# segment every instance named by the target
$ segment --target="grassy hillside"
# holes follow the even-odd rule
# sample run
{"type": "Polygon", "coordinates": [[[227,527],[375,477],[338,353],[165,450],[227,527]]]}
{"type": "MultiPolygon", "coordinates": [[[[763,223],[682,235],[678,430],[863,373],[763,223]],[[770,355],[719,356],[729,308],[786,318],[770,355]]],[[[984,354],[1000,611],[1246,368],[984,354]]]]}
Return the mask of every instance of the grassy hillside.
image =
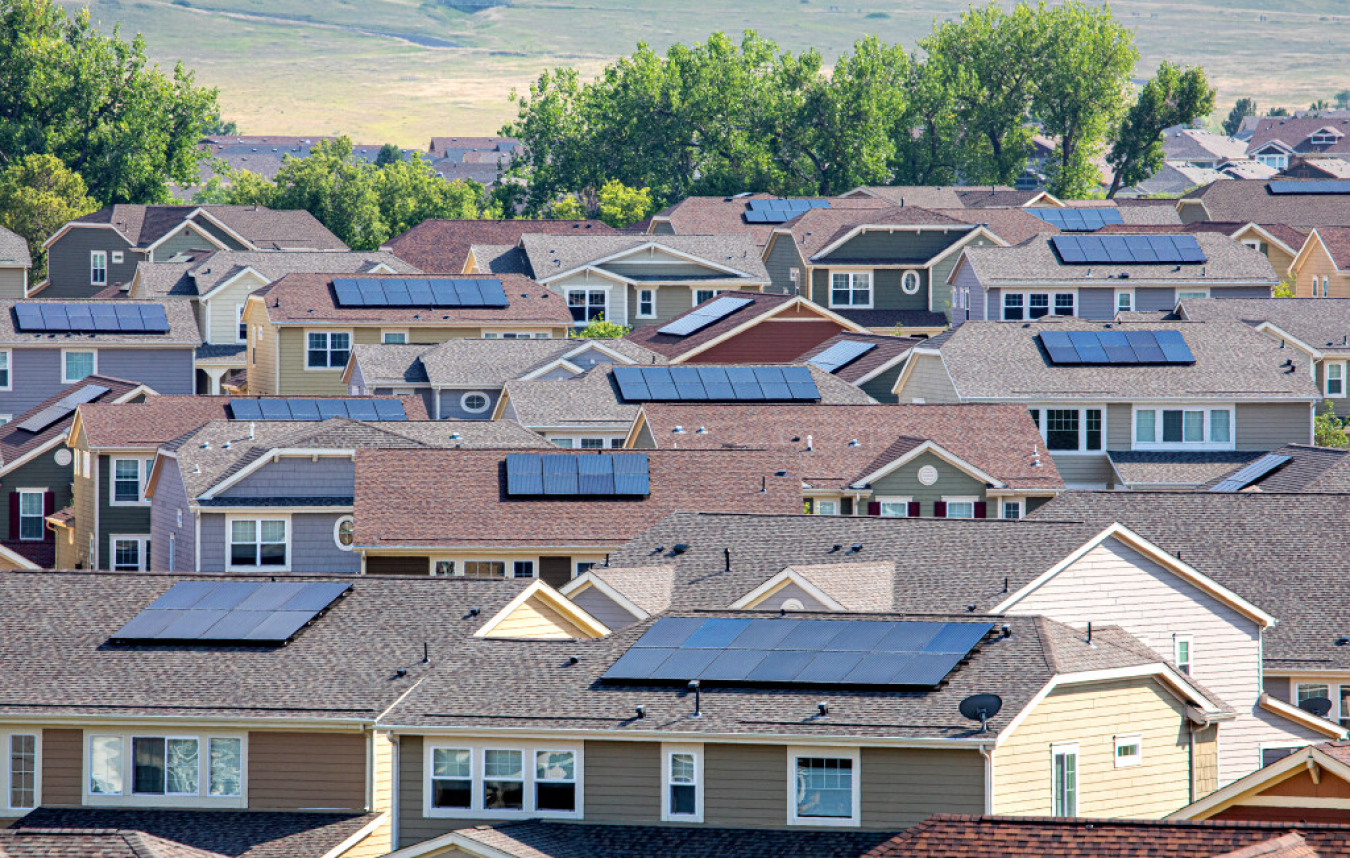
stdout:
{"type": "MultiPolygon", "coordinates": [[[[90,0],[93,15],[107,29],[120,22],[124,32],[144,32],[153,56],[163,64],[182,59],[197,70],[200,81],[220,88],[224,113],[248,133],[350,133],[362,142],[424,146],[431,135],[493,133],[513,112],[507,98],[512,88],[524,89],[541,69],[570,64],[591,73],[643,40],[661,48],[676,41],[698,41],[714,28],[733,33],[750,27],[793,51],[815,46],[831,59],[865,32],[910,46],[937,21],[955,15],[965,5],[955,0],[737,0],[733,3],[672,3],[667,0],[512,0],[512,4],[469,14],[447,5],[460,0],[90,0]]],[[[1350,77],[1350,14],[1340,0],[1121,0],[1112,5],[1118,17],[1137,29],[1142,75],[1164,58],[1205,66],[1225,107],[1239,96],[1251,95],[1261,104],[1300,106],[1344,88],[1350,77]]]]}

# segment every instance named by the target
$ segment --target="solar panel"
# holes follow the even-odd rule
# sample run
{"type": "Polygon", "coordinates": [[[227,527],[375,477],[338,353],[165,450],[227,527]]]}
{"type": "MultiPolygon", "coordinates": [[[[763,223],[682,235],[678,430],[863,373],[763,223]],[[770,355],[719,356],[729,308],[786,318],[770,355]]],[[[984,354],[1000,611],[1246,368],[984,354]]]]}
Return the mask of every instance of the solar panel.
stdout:
{"type": "Polygon", "coordinates": [[[818,401],[821,397],[818,387],[808,368],[801,366],[724,366],[700,366],[646,367],[617,367],[612,371],[622,399],[629,402],[728,401],[818,401]]]}
{"type": "Polygon", "coordinates": [[[109,388],[96,384],[87,384],[63,397],[52,405],[48,406],[17,425],[18,429],[32,433],[38,433],[73,413],[80,404],[92,401],[109,392],[109,388]]]}
{"type": "Polygon", "coordinates": [[[62,332],[88,332],[165,333],[170,330],[165,307],[157,304],[138,304],[122,302],[113,304],[71,303],[44,303],[16,304],[14,308],[17,328],[23,331],[62,332]]]}
{"type": "Polygon", "coordinates": [[[1275,195],[1306,194],[1329,195],[1337,195],[1350,194],[1350,181],[1340,180],[1319,180],[1315,181],[1272,181],[1267,183],[1267,189],[1270,194],[1275,195]]]}
{"type": "Polygon", "coordinates": [[[507,495],[512,497],[533,496],[575,497],[580,496],[644,496],[650,494],[649,463],[645,453],[601,454],[541,453],[512,453],[506,458],[507,495]]]}
{"type": "Polygon", "coordinates": [[[665,617],[657,620],[602,676],[609,682],[682,683],[697,679],[702,682],[747,684],[936,687],[992,629],[991,623],[963,623],[803,619],[782,617],[770,619],[665,617]]]}
{"type": "Polygon", "coordinates": [[[190,581],[177,583],[111,636],[111,643],[174,644],[206,642],[237,645],[283,645],[351,590],[351,584],[330,582],[315,583],[231,581],[217,582],[190,581]]]}
{"type": "Polygon", "coordinates": [[[334,294],[338,305],[348,307],[387,307],[464,308],[468,307],[503,308],[509,305],[501,280],[492,278],[387,278],[383,279],[361,278],[335,278],[333,282],[334,294]]]}
{"type": "Polygon", "coordinates": [[[1098,230],[1109,224],[1122,224],[1123,220],[1120,212],[1117,208],[1103,207],[1101,208],[1068,208],[1064,209],[1046,208],[1025,209],[1028,213],[1063,231],[1070,232],[1090,232],[1098,230]]]}
{"type": "Polygon", "coordinates": [[[232,418],[236,420],[271,421],[315,421],[339,417],[371,422],[406,421],[407,415],[402,402],[390,399],[382,400],[354,398],[348,399],[281,398],[231,398],[228,403],[232,418]]]}
{"type": "Polygon", "coordinates": [[[1089,331],[1041,331],[1039,337],[1051,363],[1057,365],[1103,364],[1121,365],[1160,365],[1193,364],[1195,359],[1181,332],[1173,330],[1155,331],[1113,330],[1089,331]]]}
{"type": "Polygon", "coordinates": [[[753,303],[752,299],[727,296],[717,298],[709,303],[695,309],[658,329],[658,333],[679,336],[687,336],[700,330],[753,303]]]}
{"type": "Polygon", "coordinates": [[[833,373],[856,360],[860,357],[876,348],[876,344],[857,341],[841,340],[806,361],[826,372],[833,373]]]}
{"type": "Polygon", "coordinates": [[[1214,492],[1228,492],[1239,491],[1292,459],[1288,455],[1267,454],[1244,467],[1235,474],[1215,484],[1209,491],[1214,492]]]}
{"type": "Polygon", "coordinates": [[[1130,265],[1153,264],[1202,263],[1208,260],[1195,237],[1190,235],[1058,235],[1049,239],[1063,264],[1115,264],[1130,265]]]}

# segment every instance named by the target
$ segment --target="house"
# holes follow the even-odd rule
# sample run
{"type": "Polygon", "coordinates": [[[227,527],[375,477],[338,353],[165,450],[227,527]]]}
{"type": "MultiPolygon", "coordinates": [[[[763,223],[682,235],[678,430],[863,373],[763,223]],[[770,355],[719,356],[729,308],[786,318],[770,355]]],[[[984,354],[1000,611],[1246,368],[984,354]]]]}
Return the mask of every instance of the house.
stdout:
{"type": "Polygon", "coordinates": [[[1108,225],[1099,230],[1098,234],[1194,234],[1200,232],[1212,232],[1226,235],[1253,249],[1257,250],[1268,258],[1277,276],[1285,278],[1295,258],[1303,247],[1306,237],[1304,232],[1284,224],[1266,224],[1227,222],[1195,221],[1178,227],[1119,224],[1108,225]]]}
{"type": "Polygon", "coordinates": [[[663,236],[546,234],[526,232],[515,245],[473,245],[464,271],[480,275],[523,273],[564,298],[574,326],[584,326],[599,317],[625,326],[664,325],[679,315],[725,291],[762,291],[771,284],[758,250],[748,238],[739,235],[663,236]]]}
{"type": "Polygon", "coordinates": [[[887,208],[891,205],[888,201],[873,197],[781,198],[765,193],[742,193],[729,196],[688,197],[650,216],[646,232],[651,235],[742,235],[748,237],[760,251],[764,249],[777,225],[790,221],[812,207],[853,210],[887,208]]]}
{"type": "MultiPolygon", "coordinates": [[[[1345,803],[1350,796],[1350,745],[1345,742],[1330,742],[1305,747],[1289,753],[1247,776],[1203,797],[1172,814],[1169,818],[1179,820],[1206,820],[1218,822],[1291,823],[1330,825],[1346,825],[1345,803]]],[[[1305,702],[1314,699],[1323,688],[1309,686],[1299,689],[1305,702]]]]}
{"type": "Polygon", "coordinates": [[[512,455],[500,450],[386,448],[358,450],[355,461],[354,547],[365,573],[425,574],[493,578],[539,578],[553,587],[562,586],[670,512],[682,509],[705,509],[732,512],[799,512],[801,508],[800,478],[787,451],[664,450],[635,453],[552,452],[512,455]],[[545,485],[539,467],[571,472],[558,486],[545,485]],[[513,471],[534,466],[534,486],[513,471]],[[626,491],[615,474],[638,474],[626,491]],[[596,477],[605,487],[586,481],[593,468],[609,469],[596,477]]]}
{"type": "Polygon", "coordinates": [[[1201,220],[1250,223],[1282,223],[1302,230],[1328,226],[1350,226],[1350,206],[1346,205],[1345,194],[1335,182],[1330,186],[1317,180],[1275,179],[1269,180],[1236,180],[1215,182],[1187,193],[1174,202],[1183,223],[1201,220]]]}
{"type": "Polygon", "coordinates": [[[472,245],[515,245],[525,233],[578,235],[613,235],[619,232],[598,220],[569,221],[512,219],[504,220],[429,219],[386,242],[380,248],[425,272],[441,274],[471,273],[471,269],[465,269],[472,245]]]}
{"type": "Polygon", "coordinates": [[[894,403],[896,398],[893,392],[894,384],[912,348],[922,342],[922,338],[901,337],[873,334],[845,333],[835,335],[798,356],[795,361],[820,367],[833,375],[858,387],[878,402],[894,403]]]}
{"type": "Polygon", "coordinates": [[[562,298],[521,274],[476,278],[403,278],[387,275],[363,275],[360,279],[301,273],[289,274],[248,296],[243,321],[248,327],[248,393],[305,395],[346,393],[349,385],[343,380],[353,345],[383,343],[437,343],[457,337],[544,338],[565,336],[572,318],[562,298]]]}
{"type": "Polygon", "coordinates": [[[1350,227],[1325,226],[1312,229],[1288,269],[1295,279],[1294,291],[1297,298],[1350,298],[1350,257],[1350,227]]]}
{"type": "Polygon", "coordinates": [[[1040,505],[1064,488],[1051,460],[1037,456],[1042,438],[1025,409],[1016,405],[915,406],[679,404],[645,403],[634,425],[627,446],[637,449],[768,449],[786,452],[797,460],[793,470],[801,474],[804,509],[819,515],[873,515],[909,517],[1021,518],[1027,509],[1040,505]]]}
{"type": "Polygon", "coordinates": [[[1124,236],[1060,235],[1030,240],[1014,247],[974,246],[966,248],[947,279],[964,319],[1021,321],[1056,315],[1108,321],[1124,310],[1172,310],[1178,301],[1196,297],[1269,297],[1279,280],[1267,257],[1240,242],[1217,233],[1202,232],[1191,234],[1124,236]]]}
{"type": "Polygon", "coordinates": [[[346,417],[316,418],[335,402],[349,405],[363,400],[263,399],[231,399],[232,420],[214,420],[160,447],[153,459],[142,495],[149,500],[149,555],[152,569],[207,572],[352,573],[362,571],[362,557],[353,551],[354,464],[357,450],[375,446],[414,449],[473,447],[499,449],[548,447],[538,436],[510,423],[409,421],[402,402],[391,400],[380,415],[381,402],[364,402],[377,412],[360,421],[346,417]],[[311,414],[308,419],[287,419],[298,412],[311,414]]]}
{"type": "Polygon", "coordinates": [[[1297,156],[1291,159],[1288,167],[1278,173],[1278,178],[1305,179],[1324,179],[1339,180],[1350,179],[1350,161],[1337,157],[1315,157],[1297,156]]]}
{"type": "Polygon", "coordinates": [[[1119,467],[1140,461],[1168,463],[1173,473],[1166,479],[1177,488],[1192,487],[1215,477],[1214,454],[1226,454],[1227,471],[1234,453],[1264,452],[1287,443],[1311,443],[1313,405],[1321,398],[1309,372],[1300,372],[1295,356],[1269,337],[1238,321],[1183,322],[1159,320],[1094,323],[1059,316],[1024,323],[967,322],[948,336],[914,347],[894,389],[901,403],[1019,403],[1030,409],[1065,484],[1080,488],[1129,487],[1133,479],[1119,467]]]}
{"type": "Polygon", "coordinates": [[[1230,161],[1247,159],[1247,142],[1200,128],[1172,127],[1165,131],[1162,142],[1165,163],[1175,166],[1186,166],[1205,169],[1215,169],[1230,161]]]}
{"type": "Polygon", "coordinates": [[[386,252],[300,251],[210,251],[181,252],[170,262],[141,262],[126,291],[129,298],[161,301],[179,299],[189,301],[200,324],[204,344],[197,353],[198,393],[218,394],[227,375],[244,371],[246,364],[247,327],[241,318],[248,295],[289,273],[372,274],[418,274],[418,270],[386,252]]]}
{"type": "Polygon", "coordinates": [[[596,339],[493,339],[455,338],[433,346],[421,345],[369,344],[355,346],[343,378],[353,395],[415,395],[421,398],[433,419],[490,419],[506,382],[516,379],[568,379],[599,365],[666,364],[664,356],[622,338],[596,339]]]}
{"type": "Polygon", "coordinates": [[[1350,131],[1350,119],[1322,116],[1305,116],[1301,117],[1263,117],[1257,122],[1247,143],[1247,155],[1262,163],[1280,170],[1288,168],[1291,158],[1301,156],[1307,159],[1342,156],[1350,153],[1350,140],[1345,138],[1350,131]]]}
{"type": "Polygon", "coordinates": [[[29,295],[42,293],[44,298],[90,298],[112,285],[130,283],[141,261],[166,261],[186,250],[345,250],[349,249],[306,210],[277,211],[258,206],[129,205],[117,204],[69,222],[44,242],[48,271],[46,280],[32,286],[29,295]]]}
{"type": "Polygon", "coordinates": [[[625,340],[660,354],[672,364],[691,363],[793,362],[802,352],[843,332],[867,334],[867,328],[815,303],[804,296],[784,293],[727,291],[677,315],[666,325],[643,325],[628,333],[625,340]]]}
{"type": "Polygon", "coordinates": [[[160,393],[189,394],[195,391],[194,358],[201,339],[191,307],[179,302],[133,302],[125,300],[76,302],[12,301],[0,301],[0,421],[7,421],[55,395],[59,391],[94,374],[141,383],[160,393]]]}
{"type": "Polygon", "coordinates": [[[1122,187],[1118,193],[1117,200],[1123,197],[1178,196],[1195,188],[1228,178],[1226,174],[1215,169],[1194,167],[1183,164],[1172,164],[1164,162],[1157,172],[1148,178],[1129,187],[1122,187]]]}
{"type": "Polygon", "coordinates": [[[32,264],[31,256],[26,239],[9,230],[0,226],[0,299],[19,299],[26,296],[28,287],[28,274],[32,264]]]}
{"type": "Polygon", "coordinates": [[[1250,464],[1224,472],[1198,489],[1205,491],[1238,491],[1288,493],[1350,493],[1350,451],[1343,449],[1290,444],[1275,449],[1265,456],[1258,457],[1250,464]]]}
{"type": "Polygon", "coordinates": [[[95,375],[72,384],[0,427],[0,489],[7,498],[8,515],[0,524],[0,566],[7,568],[51,568],[56,562],[56,539],[49,519],[71,504],[71,466],[78,476],[79,463],[64,445],[78,405],[91,402],[128,402],[140,399],[154,392],[145,386],[119,379],[95,375]]]}

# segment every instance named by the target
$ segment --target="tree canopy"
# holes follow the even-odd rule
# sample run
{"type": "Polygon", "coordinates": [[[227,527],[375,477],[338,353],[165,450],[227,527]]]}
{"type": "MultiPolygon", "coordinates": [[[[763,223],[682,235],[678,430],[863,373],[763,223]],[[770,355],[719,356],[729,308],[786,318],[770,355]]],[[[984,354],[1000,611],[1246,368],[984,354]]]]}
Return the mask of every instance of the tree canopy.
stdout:
{"type": "Polygon", "coordinates": [[[1243,119],[1248,116],[1255,116],[1257,112],[1257,105],[1253,99],[1244,97],[1238,99],[1222,124],[1222,128],[1225,134],[1231,136],[1237,133],[1243,119]]]}
{"type": "Polygon", "coordinates": [[[58,158],[50,155],[27,155],[0,172],[0,224],[25,238],[33,261],[32,279],[35,283],[45,275],[46,263],[42,243],[67,222],[97,210],[98,204],[88,196],[85,183],[79,175],[68,170],[58,158]]]}
{"type": "Polygon", "coordinates": [[[1213,111],[1215,93],[1200,68],[1184,69],[1164,60],[1153,78],[1142,87],[1134,103],[1126,113],[1107,158],[1114,174],[1107,196],[1114,197],[1121,187],[1133,185],[1150,177],[1163,166],[1163,131],[1175,125],[1186,124],[1213,111]]]}

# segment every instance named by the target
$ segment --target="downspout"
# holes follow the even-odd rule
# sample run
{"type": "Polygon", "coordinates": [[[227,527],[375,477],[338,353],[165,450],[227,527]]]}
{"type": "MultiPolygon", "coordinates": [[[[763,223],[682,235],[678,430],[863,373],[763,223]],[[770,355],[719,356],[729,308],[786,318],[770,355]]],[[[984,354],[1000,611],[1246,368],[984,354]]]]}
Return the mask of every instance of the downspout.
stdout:
{"type": "Polygon", "coordinates": [[[391,819],[391,849],[400,849],[400,830],[399,826],[401,793],[400,784],[400,737],[391,731],[389,735],[391,759],[391,802],[389,811],[391,819]]]}
{"type": "Polygon", "coordinates": [[[989,816],[994,815],[994,769],[993,750],[987,745],[980,745],[979,750],[985,761],[985,786],[984,815],[989,816]]]}

